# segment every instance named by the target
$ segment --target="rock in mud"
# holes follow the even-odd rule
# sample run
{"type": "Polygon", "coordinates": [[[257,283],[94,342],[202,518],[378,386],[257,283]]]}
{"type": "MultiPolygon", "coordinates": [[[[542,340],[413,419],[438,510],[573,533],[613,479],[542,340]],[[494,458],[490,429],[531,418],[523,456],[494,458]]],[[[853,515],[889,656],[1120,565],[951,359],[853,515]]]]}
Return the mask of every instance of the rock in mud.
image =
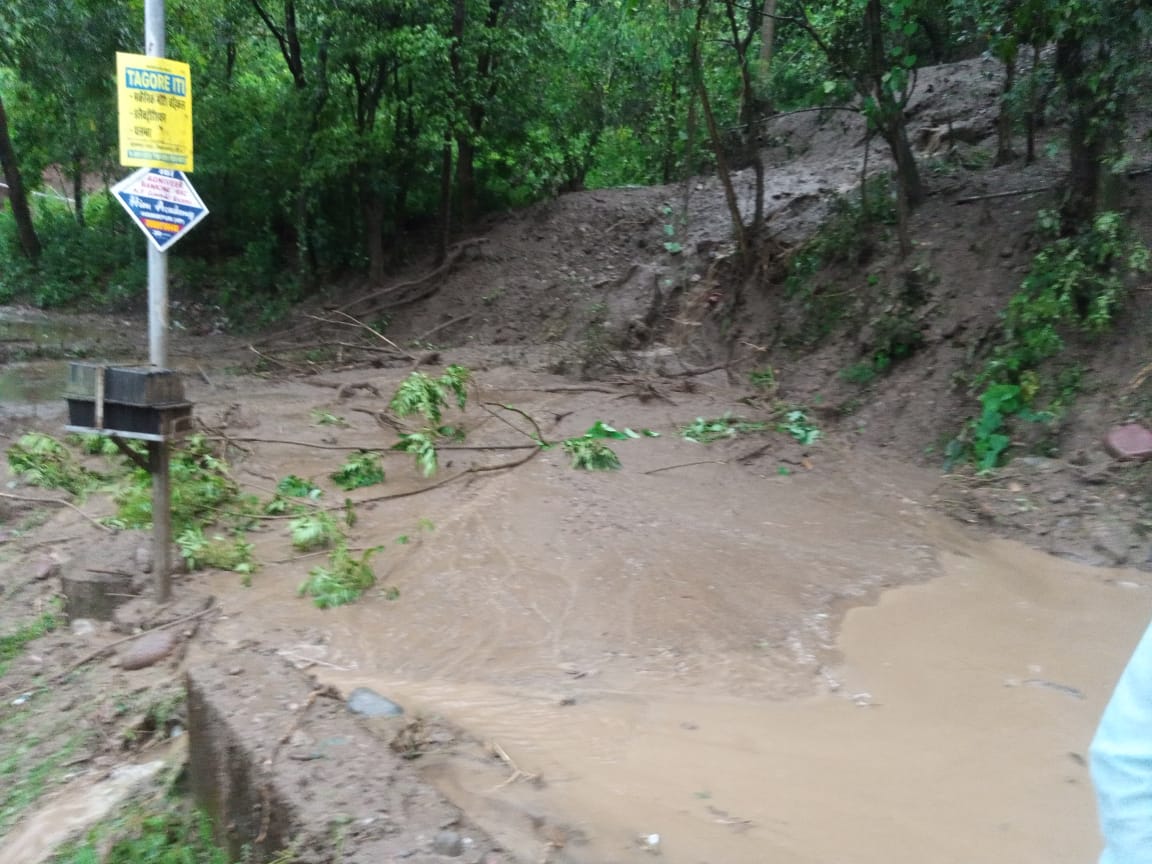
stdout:
{"type": "Polygon", "coordinates": [[[455,831],[447,830],[441,830],[435,837],[433,843],[433,849],[437,854],[449,857],[458,857],[463,854],[463,841],[461,835],[455,831]]]}
{"type": "Polygon", "coordinates": [[[352,691],[346,703],[349,711],[367,717],[392,717],[404,715],[404,709],[396,703],[382,696],[370,688],[360,687],[352,691]]]}
{"type": "Polygon", "coordinates": [[[1152,431],[1137,423],[1130,423],[1111,428],[1106,436],[1105,443],[1107,450],[1118,459],[1141,461],[1152,458],[1152,431]]]}
{"type": "Polygon", "coordinates": [[[52,558],[46,557],[33,562],[31,566],[31,578],[35,581],[43,581],[60,575],[60,563],[52,558]]]}
{"type": "Polygon", "coordinates": [[[1105,556],[1109,563],[1115,566],[1122,566],[1129,563],[1132,549],[1138,545],[1138,541],[1132,533],[1115,525],[1104,524],[1097,527],[1092,533],[1093,549],[1097,552],[1105,556]]]}
{"type": "Polygon", "coordinates": [[[176,647],[179,640],[177,634],[168,629],[149,633],[133,643],[120,657],[120,667],[125,670],[137,670],[153,665],[170,654],[176,647]]]}
{"type": "Polygon", "coordinates": [[[84,637],[91,635],[97,631],[96,622],[90,619],[81,618],[71,619],[70,626],[71,631],[75,636],[84,637]]]}

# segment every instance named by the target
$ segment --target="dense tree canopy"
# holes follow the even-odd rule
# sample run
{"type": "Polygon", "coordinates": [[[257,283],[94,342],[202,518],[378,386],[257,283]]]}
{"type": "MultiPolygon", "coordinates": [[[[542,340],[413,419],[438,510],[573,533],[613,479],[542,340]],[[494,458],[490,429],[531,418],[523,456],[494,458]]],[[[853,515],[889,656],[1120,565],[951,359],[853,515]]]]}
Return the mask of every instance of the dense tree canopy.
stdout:
{"type": "MultiPolygon", "coordinates": [[[[413,248],[444,247],[485,212],[512,207],[581,187],[672,181],[699,171],[754,166],[763,189],[757,130],[774,112],[831,102],[855,104],[894,157],[903,216],[925,195],[906,130],[904,109],[919,67],[989,51],[1006,65],[999,160],[1017,158],[1010,138],[1017,125],[1026,128],[1030,158],[1040,87],[1057,84],[1069,130],[1066,232],[1088,223],[1097,208],[1102,168],[1117,152],[1150,23],[1140,0],[955,0],[945,5],[922,0],[408,0],[168,0],[168,54],[192,65],[196,133],[196,186],[214,213],[181,247],[176,277],[233,302],[255,294],[289,304],[333,276],[353,271],[378,281],[413,248]]],[[[0,299],[30,288],[37,303],[132,295],[143,256],[142,244],[102,194],[88,195],[93,178],[117,178],[113,52],[142,50],[142,0],[9,0],[0,6],[0,161],[13,196],[0,221],[0,299]],[[20,195],[20,186],[36,191],[49,164],[73,179],[70,206],[20,195]]],[[[762,201],[748,225],[733,206],[734,233],[742,248],[754,238],[763,214],[762,201]]]]}

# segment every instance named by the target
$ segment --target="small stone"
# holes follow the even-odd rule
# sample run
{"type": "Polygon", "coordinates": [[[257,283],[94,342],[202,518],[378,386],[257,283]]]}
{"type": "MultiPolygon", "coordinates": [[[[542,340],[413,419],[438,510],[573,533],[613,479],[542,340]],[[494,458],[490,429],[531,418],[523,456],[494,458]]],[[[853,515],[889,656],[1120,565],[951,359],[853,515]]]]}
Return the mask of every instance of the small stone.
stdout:
{"type": "Polygon", "coordinates": [[[1130,559],[1130,551],[1132,547],[1132,537],[1128,532],[1117,527],[1108,525],[1100,525],[1092,534],[1093,550],[1105,556],[1113,566],[1124,566],[1130,559]]]}
{"type": "Polygon", "coordinates": [[[1109,452],[1118,459],[1143,461],[1152,457],[1152,432],[1139,423],[1130,423],[1111,428],[1105,437],[1105,445],[1109,452]]]}
{"type": "Polygon", "coordinates": [[[84,637],[91,635],[96,632],[96,624],[92,619],[78,618],[70,621],[70,628],[72,633],[77,636],[84,637]]]}
{"type": "Polygon", "coordinates": [[[1058,489],[1050,492],[1047,497],[1049,502],[1053,504],[1061,503],[1067,499],[1069,494],[1066,490],[1058,489]]]}
{"type": "Polygon", "coordinates": [[[349,711],[353,713],[368,717],[380,717],[399,716],[404,714],[404,709],[396,703],[382,696],[370,688],[361,687],[354,690],[349,696],[346,704],[349,711]]]}
{"type": "Polygon", "coordinates": [[[35,581],[44,581],[50,578],[59,576],[60,570],[60,563],[51,558],[42,558],[31,564],[31,578],[35,581]]]}
{"type": "Polygon", "coordinates": [[[1005,247],[1000,250],[1000,257],[1005,259],[1013,257],[1014,253],[1013,249],[1009,247],[1005,247]]]}
{"type": "Polygon", "coordinates": [[[177,635],[168,630],[163,630],[149,633],[134,642],[120,657],[120,667],[125,670],[135,670],[145,668],[154,664],[170,654],[176,647],[178,643],[177,635]]]}
{"type": "Polygon", "coordinates": [[[243,670],[240,666],[233,666],[226,671],[229,676],[236,676],[242,674],[243,670]]]}
{"type": "Polygon", "coordinates": [[[437,833],[433,841],[433,850],[438,854],[448,857],[459,857],[463,852],[463,841],[461,835],[454,831],[448,830],[444,830],[437,833]]]}

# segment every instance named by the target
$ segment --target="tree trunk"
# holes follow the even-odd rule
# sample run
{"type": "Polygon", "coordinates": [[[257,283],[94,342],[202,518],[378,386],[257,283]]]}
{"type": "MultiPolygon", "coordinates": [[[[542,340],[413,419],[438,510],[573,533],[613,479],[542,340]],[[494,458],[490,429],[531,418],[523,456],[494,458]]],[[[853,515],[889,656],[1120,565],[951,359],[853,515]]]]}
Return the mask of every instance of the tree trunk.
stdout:
{"type": "Polygon", "coordinates": [[[75,218],[78,225],[82,230],[85,226],[83,174],[83,160],[75,156],[72,167],[72,196],[75,218]]]}
{"type": "Polygon", "coordinates": [[[775,29],[776,21],[777,0],[766,0],[763,15],[763,19],[761,27],[761,42],[759,55],[761,83],[766,86],[774,50],[775,29]]]}
{"type": "Polygon", "coordinates": [[[1040,66],[1042,45],[1035,42],[1032,47],[1032,66],[1029,73],[1029,79],[1027,99],[1028,103],[1025,121],[1026,129],[1026,151],[1025,158],[1026,164],[1032,164],[1035,160],[1035,140],[1039,109],[1037,97],[1037,91],[1038,71],[1040,66]]]}
{"type": "Polygon", "coordinates": [[[441,161],[441,174],[439,212],[439,226],[437,248],[435,262],[437,266],[445,260],[451,232],[452,169],[453,165],[452,142],[452,136],[450,132],[445,132],[441,161]]]}
{"type": "Polygon", "coordinates": [[[475,218],[478,208],[474,163],[476,149],[470,133],[457,135],[456,172],[456,184],[459,203],[459,218],[462,225],[470,225],[475,218]]]}
{"type": "Polygon", "coordinates": [[[366,172],[362,171],[361,186],[361,200],[364,225],[366,248],[369,260],[369,281],[372,286],[379,286],[383,282],[385,270],[385,254],[383,243],[384,206],[381,197],[373,191],[371,185],[365,176],[366,172]]]}
{"type": "MultiPolygon", "coordinates": [[[[904,215],[901,221],[902,234],[907,230],[907,213],[923,202],[925,196],[916,161],[908,140],[906,123],[902,105],[887,88],[888,60],[885,52],[882,8],[879,0],[868,0],[865,11],[864,22],[868,40],[872,96],[876,99],[878,115],[876,121],[896,163],[898,187],[898,212],[902,206],[904,215]]],[[[906,236],[901,236],[901,250],[910,248],[910,239],[906,236]]]]}
{"type": "Polygon", "coordinates": [[[1088,80],[1085,48],[1078,34],[1070,34],[1056,42],[1056,69],[1064,83],[1070,108],[1068,127],[1069,151],[1069,172],[1065,197],[1061,207],[1061,231],[1066,236],[1074,234],[1091,221],[1097,211],[1101,176],[1101,157],[1104,151],[1104,136],[1101,130],[1094,127],[1094,109],[1097,96],[1093,89],[1095,83],[1088,80]]]}
{"type": "Polygon", "coordinates": [[[9,197],[17,227],[20,245],[24,256],[35,263],[41,254],[41,245],[35,230],[16,156],[9,134],[7,118],[2,99],[0,97],[0,164],[9,192],[9,197]]]}
{"type": "MultiPolygon", "coordinates": [[[[395,192],[393,207],[393,216],[395,228],[394,239],[398,240],[402,238],[406,226],[407,216],[407,201],[409,192],[406,178],[402,176],[395,192]]],[[[391,259],[394,265],[399,265],[403,260],[402,250],[404,245],[402,242],[393,242],[391,259]]]]}
{"type": "Polygon", "coordinates": [[[915,157],[908,139],[907,128],[902,111],[898,111],[889,124],[889,132],[885,137],[896,163],[898,178],[910,208],[914,209],[922,203],[926,197],[915,157]]]}
{"type": "Polygon", "coordinates": [[[1090,223],[1098,209],[1101,178],[1101,160],[1104,150],[1103,135],[1094,135],[1087,113],[1081,110],[1073,110],[1069,125],[1069,171],[1066,195],[1061,208],[1061,219],[1062,233],[1068,235],[1076,233],[1084,226],[1090,223]]]}
{"type": "Polygon", "coordinates": [[[1015,85],[1017,69],[1018,52],[1013,48],[1009,57],[1004,60],[1005,70],[1005,77],[999,105],[999,112],[997,120],[997,151],[995,159],[995,165],[1000,166],[1008,164],[1015,158],[1012,146],[1012,138],[1013,118],[1010,104],[1011,92],[1015,85]]]}
{"type": "Polygon", "coordinates": [[[749,266],[748,244],[737,197],[733,185],[721,136],[714,117],[703,76],[699,74],[697,82],[701,106],[709,132],[717,165],[717,171],[723,187],[741,260],[744,266],[749,266]]]}
{"type": "Polygon", "coordinates": [[[679,80],[678,69],[674,66],[674,71],[668,81],[668,96],[671,108],[666,112],[663,133],[661,167],[662,183],[666,185],[672,183],[675,177],[676,159],[676,143],[679,131],[678,120],[678,106],[679,80]]]}

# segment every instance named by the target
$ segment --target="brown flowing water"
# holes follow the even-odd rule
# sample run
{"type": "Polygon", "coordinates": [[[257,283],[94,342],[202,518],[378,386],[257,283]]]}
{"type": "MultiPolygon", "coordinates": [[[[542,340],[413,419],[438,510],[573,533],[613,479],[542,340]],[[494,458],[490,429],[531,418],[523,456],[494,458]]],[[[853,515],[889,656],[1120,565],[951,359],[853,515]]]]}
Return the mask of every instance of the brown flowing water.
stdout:
{"type": "Polygon", "coordinates": [[[1090,569],[1005,541],[983,539],[933,514],[924,504],[930,481],[917,472],[852,456],[827,473],[796,478],[708,464],[653,476],[642,472],[697,451],[676,442],[678,452],[628,452],[633,470],[610,476],[570,474],[561,456],[545,455],[524,470],[418,499],[418,508],[370,515],[375,543],[405,534],[382,555],[381,582],[400,593],[315,616],[285,597],[283,581],[267,571],[245,594],[220,581],[233,617],[219,632],[239,646],[255,619],[279,622],[284,656],[317,662],[314,673],[344,690],[370,685],[418,714],[442,718],[512,759],[509,765],[463,746],[424,758],[427,776],[507,848],[527,861],[646,862],[654,851],[673,864],[749,862],[857,862],[861,864],[996,861],[1085,862],[1099,846],[1085,750],[1110,689],[1152,611],[1147,575],[1090,569]],[[418,532],[416,519],[435,514],[435,531],[418,532]]]}

